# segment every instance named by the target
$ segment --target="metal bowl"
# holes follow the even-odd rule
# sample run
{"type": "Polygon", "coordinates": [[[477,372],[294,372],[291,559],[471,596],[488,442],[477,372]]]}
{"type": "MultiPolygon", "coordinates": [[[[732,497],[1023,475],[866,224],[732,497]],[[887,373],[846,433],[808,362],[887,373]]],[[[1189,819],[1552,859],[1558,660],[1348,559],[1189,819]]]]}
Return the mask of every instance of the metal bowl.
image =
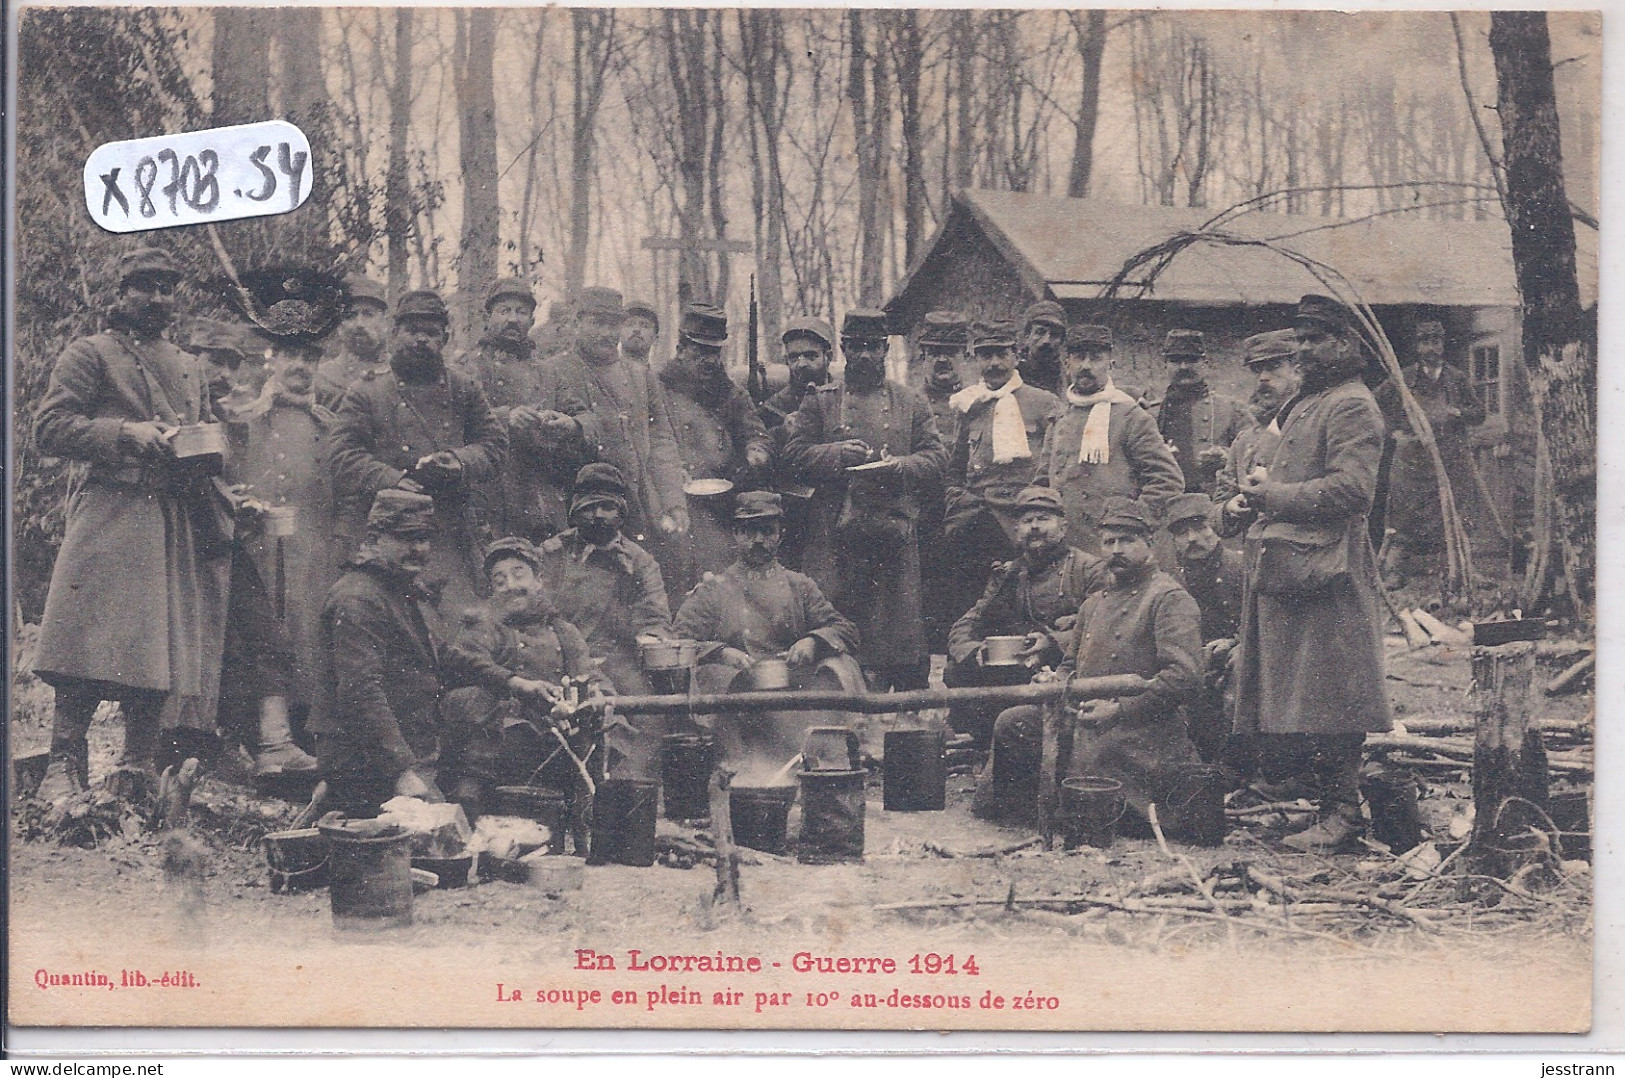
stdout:
{"type": "Polygon", "coordinates": [[[288,537],[297,533],[297,508],[293,506],[275,506],[267,508],[264,515],[266,535],[272,537],[288,537]]]}
{"type": "Polygon", "coordinates": [[[758,691],[772,691],[785,690],[791,688],[791,678],[790,665],[786,660],[777,658],[762,658],[753,663],[749,670],[749,675],[752,688],[758,691]]]}
{"type": "Polygon", "coordinates": [[[690,480],[683,485],[684,494],[692,498],[703,499],[719,498],[729,494],[733,491],[734,485],[730,480],[718,478],[703,478],[690,480]]]}
{"type": "Polygon", "coordinates": [[[983,666],[1014,666],[1020,664],[1019,656],[1025,644],[1025,636],[994,636],[984,639],[985,656],[983,666]]]}
{"type": "Polygon", "coordinates": [[[648,641],[639,646],[644,671],[656,671],[686,669],[692,668],[696,662],[698,647],[697,642],[689,640],[667,641],[648,641]]]}

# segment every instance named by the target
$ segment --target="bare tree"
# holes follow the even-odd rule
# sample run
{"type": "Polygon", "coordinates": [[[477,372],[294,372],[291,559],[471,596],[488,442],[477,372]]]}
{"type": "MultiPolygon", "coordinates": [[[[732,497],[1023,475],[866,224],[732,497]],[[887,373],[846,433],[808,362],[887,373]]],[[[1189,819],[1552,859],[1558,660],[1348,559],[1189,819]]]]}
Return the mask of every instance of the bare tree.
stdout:
{"type": "Polygon", "coordinates": [[[1100,83],[1107,32],[1106,13],[1103,9],[1091,9],[1086,12],[1068,12],[1081,67],[1078,110],[1072,119],[1074,131],[1074,148],[1069,173],[1067,194],[1074,199],[1088,196],[1093,163],[1093,146],[1099,111],[1100,83]]]}
{"type": "Polygon", "coordinates": [[[743,9],[738,14],[741,66],[745,81],[753,180],[752,189],[762,332],[766,342],[778,342],[783,324],[784,181],[779,142],[785,124],[789,85],[793,72],[785,42],[783,15],[775,8],[743,9]]]}
{"type": "Polygon", "coordinates": [[[501,218],[499,202],[494,85],[494,61],[496,34],[496,12],[490,8],[456,12],[456,44],[454,50],[463,204],[460,250],[457,260],[461,323],[465,329],[475,326],[481,301],[497,277],[501,218]]]}
{"type": "Polygon", "coordinates": [[[846,13],[850,50],[848,58],[847,96],[852,116],[857,165],[858,229],[859,245],[858,296],[860,304],[871,305],[881,301],[885,233],[880,228],[886,171],[885,128],[890,112],[890,78],[884,49],[871,49],[867,28],[869,14],[853,8],[846,13]]]}
{"type": "Polygon", "coordinates": [[[565,293],[572,298],[578,296],[583,284],[590,237],[590,200],[595,176],[598,116],[603,102],[607,73],[616,49],[616,12],[612,9],[573,8],[570,13],[572,28],[572,111],[570,213],[570,244],[565,273],[565,293]]]}
{"type": "Polygon", "coordinates": [[[412,103],[411,84],[414,12],[408,7],[401,7],[394,12],[394,63],[389,95],[389,136],[385,191],[385,224],[389,291],[392,298],[406,290],[409,277],[409,236],[415,216],[411,207],[408,148],[412,103]]]}

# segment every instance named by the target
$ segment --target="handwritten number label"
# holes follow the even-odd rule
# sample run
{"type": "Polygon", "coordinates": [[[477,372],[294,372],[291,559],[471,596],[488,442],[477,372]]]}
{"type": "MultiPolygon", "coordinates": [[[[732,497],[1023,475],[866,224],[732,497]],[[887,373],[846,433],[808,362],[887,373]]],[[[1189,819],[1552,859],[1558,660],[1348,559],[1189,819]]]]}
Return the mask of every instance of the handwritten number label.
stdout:
{"type": "Polygon", "coordinates": [[[127,232],[293,212],[309,199],[314,163],[307,138],[298,127],[285,121],[266,122],[104,144],[91,154],[84,167],[86,208],[99,226],[112,232],[127,232]]]}

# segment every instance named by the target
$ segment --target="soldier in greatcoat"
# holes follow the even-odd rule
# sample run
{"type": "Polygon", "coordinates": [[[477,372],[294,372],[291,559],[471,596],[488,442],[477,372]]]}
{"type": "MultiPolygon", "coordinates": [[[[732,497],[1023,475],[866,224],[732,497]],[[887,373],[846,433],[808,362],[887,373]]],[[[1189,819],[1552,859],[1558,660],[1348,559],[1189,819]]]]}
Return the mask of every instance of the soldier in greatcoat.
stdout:
{"type": "Polygon", "coordinates": [[[444,363],[443,353],[448,337],[449,316],[439,295],[426,290],[406,293],[397,304],[389,364],[366,373],[343,398],[333,438],[331,467],[340,509],[340,535],[351,542],[377,491],[393,487],[429,494],[434,500],[436,532],[424,583],[441,594],[436,606],[446,626],[454,625],[462,609],[474,602],[483,587],[477,534],[471,502],[476,489],[498,477],[508,458],[508,436],[473,377],[444,363]]]}
{"type": "Polygon", "coordinates": [[[344,394],[364,374],[382,364],[389,331],[387,291],[383,285],[361,274],[351,274],[344,279],[348,298],[346,311],[336,335],[337,353],[321,361],[318,369],[315,392],[318,403],[335,411],[344,394]]]}
{"type": "Polygon", "coordinates": [[[75,462],[68,492],[65,535],[52,572],[35,659],[35,672],[57,692],[51,752],[75,791],[89,784],[87,730],[100,700],[120,700],[124,723],[123,764],[144,770],[153,767],[160,740],[160,718],[167,696],[214,698],[219,673],[217,630],[224,616],[230,566],[229,523],[224,534],[211,478],[179,465],[169,443],[177,428],[214,419],[197,360],[164,339],[182,274],[170,253],[146,246],[123,255],[118,262],[118,293],[108,312],[107,331],[71,342],[57,361],[35,418],[34,437],[41,452],[75,462]]]}
{"type": "MultiPolygon", "coordinates": [[[[1253,423],[1239,432],[1227,452],[1226,460],[1215,481],[1212,497],[1215,502],[1225,503],[1239,493],[1241,480],[1257,463],[1267,463],[1281,435],[1276,417],[1285,403],[1296,395],[1302,383],[1297,364],[1297,340],[1293,330],[1276,330],[1249,336],[1244,343],[1244,365],[1255,378],[1255,386],[1248,403],[1253,423]]],[[[1231,534],[1221,525],[1221,534],[1231,534]]]]}
{"type": "Polygon", "coordinates": [[[1200,368],[1208,361],[1204,336],[1200,331],[1175,329],[1168,333],[1161,351],[1171,373],[1163,397],[1146,405],[1183,470],[1185,491],[1211,493],[1217,475],[1237,434],[1251,423],[1245,407],[1227,396],[1212,390],[1200,368]]]}

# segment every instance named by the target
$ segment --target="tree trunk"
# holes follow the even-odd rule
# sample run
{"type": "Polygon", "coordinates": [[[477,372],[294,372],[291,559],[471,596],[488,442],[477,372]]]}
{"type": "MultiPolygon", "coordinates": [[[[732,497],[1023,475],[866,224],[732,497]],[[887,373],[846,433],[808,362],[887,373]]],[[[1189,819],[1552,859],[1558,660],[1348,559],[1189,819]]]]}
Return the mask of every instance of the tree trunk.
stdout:
{"type": "Polygon", "coordinates": [[[1524,360],[1529,365],[1538,421],[1550,448],[1557,534],[1576,611],[1589,622],[1595,593],[1596,431],[1596,372],[1593,316],[1580,307],[1573,224],[1562,171],[1563,160],[1546,15],[1542,12],[1491,12],[1490,44],[1497,74],[1498,112],[1502,128],[1507,218],[1511,231],[1513,257],[1521,295],[1524,360]]]}
{"type": "Polygon", "coordinates": [[[1080,83],[1078,112],[1073,121],[1075,141],[1068,181],[1068,197],[1083,198],[1088,196],[1092,171],[1093,145],[1098,119],[1101,74],[1106,35],[1106,11],[1099,9],[1092,9],[1082,15],[1072,14],[1077,49],[1082,67],[1080,83]]]}
{"type": "Polygon", "coordinates": [[[738,14],[746,93],[753,171],[753,206],[756,222],[756,265],[760,286],[758,290],[762,336],[767,343],[766,358],[773,358],[782,333],[784,224],[783,188],[778,135],[783,126],[779,72],[790,61],[785,47],[782,17],[775,8],[743,10],[738,14]]]}
{"type": "Polygon", "coordinates": [[[461,323],[468,340],[479,332],[479,315],[485,295],[496,280],[501,223],[499,202],[493,67],[496,36],[496,11],[478,8],[456,13],[459,39],[457,88],[460,138],[459,155],[463,184],[463,212],[458,273],[461,323]]]}
{"type": "Polygon", "coordinates": [[[678,114],[673,118],[678,132],[678,169],[681,179],[681,201],[679,207],[679,237],[683,245],[678,254],[678,301],[680,309],[695,301],[708,300],[712,294],[709,262],[698,248],[706,215],[708,163],[711,147],[710,113],[711,97],[707,69],[709,12],[694,10],[669,10],[662,12],[669,73],[678,114]]]}
{"type": "Polygon", "coordinates": [[[400,7],[395,12],[395,36],[393,80],[390,86],[389,144],[385,191],[385,212],[389,293],[392,301],[409,287],[410,234],[413,222],[408,171],[408,143],[411,119],[411,89],[413,13],[411,7],[400,7]]]}
{"type": "Polygon", "coordinates": [[[953,14],[954,38],[954,93],[957,125],[956,136],[953,145],[953,184],[956,190],[962,190],[971,186],[974,178],[975,145],[973,131],[976,44],[975,39],[975,21],[977,13],[972,11],[958,11],[953,14]]]}
{"type": "Polygon", "coordinates": [[[896,12],[893,54],[897,81],[903,150],[904,210],[904,264],[911,269],[922,252],[925,236],[926,188],[925,190],[921,94],[923,38],[917,9],[908,8],[896,12]]]}
{"type": "Polygon", "coordinates": [[[883,57],[877,53],[871,57],[864,23],[868,13],[848,10],[850,49],[847,94],[853,118],[858,181],[858,224],[860,247],[858,274],[858,302],[865,306],[879,303],[882,287],[884,233],[880,227],[883,183],[882,171],[883,127],[888,111],[883,57]]]}
{"type": "Polygon", "coordinates": [[[1539,725],[1529,723],[1533,700],[1536,651],[1533,643],[1522,642],[1493,647],[1474,647],[1471,657],[1476,719],[1473,774],[1474,820],[1470,849],[1475,861],[1493,871],[1502,829],[1501,812],[1508,798],[1522,798],[1544,809],[1548,800],[1548,778],[1546,754],[1539,725]]]}
{"type": "Polygon", "coordinates": [[[573,43],[573,76],[570,203],[570,244],[565,269],[565,293],[573,300],[583,287],[591,229],[591,198],[596,165],[597,119],[601,107],[607,70],[614,51],[615,11],[574,8],[571,12],[573,43]]]}
{"type": "Polygon", "coordinates": [[[333,254],[329,231],[330,182],[333,169],[322,161],[338,141],[321,61],[323,14],[319,8],[283,7],[265,13],[274,19],[279,58],[277,77],[282,116],[298,125],[310,141],[312,158],[310,165],[310,199],[297,211],[271,219],[287,259],[327,267],[333,254]]]}
{"type": "Polygon", "coordinates": [[[215,10],[211,66],[213,79],[212,122],[219,126],[258,122],[269,117],[270,46],[272,20],[276,12],[238,7],[223,7],[215,10]]]}

